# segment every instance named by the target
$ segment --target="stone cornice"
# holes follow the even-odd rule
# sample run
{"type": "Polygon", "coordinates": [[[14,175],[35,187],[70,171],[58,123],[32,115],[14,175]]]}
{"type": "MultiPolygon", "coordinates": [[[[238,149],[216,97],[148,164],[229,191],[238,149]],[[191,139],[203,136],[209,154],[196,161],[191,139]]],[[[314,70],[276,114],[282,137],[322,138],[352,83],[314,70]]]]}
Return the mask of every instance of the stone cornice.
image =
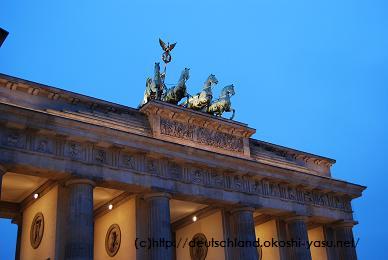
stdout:
{"type": "Polygon", "coordinates": [[[74,105],[84,106],[89,107],[95,108],[99,108],[103,111],[122,112],[133,112],[138,110],[136,109],[95,98],[80,94],[58,88],[42,84],[7,75],[0,73],[0,86],[4,85],[3,86],[11,90],[16,91],[24,92],[34,96],[40,96],[44,97],[48,100],[55,101],[64,100],[74,105]]]}
{"type": "Polygon", "coordinates": [[[311,170],[316,172],[316,174],[331,177],[330,167],[337,162],[333,159],[312,154],[281,146],[258,140],[250,139],[251,157],[255,159],[261,160],[265,158],[268,158],[272,160],[286,161],[295,164],[308,168],[311,170]]]}

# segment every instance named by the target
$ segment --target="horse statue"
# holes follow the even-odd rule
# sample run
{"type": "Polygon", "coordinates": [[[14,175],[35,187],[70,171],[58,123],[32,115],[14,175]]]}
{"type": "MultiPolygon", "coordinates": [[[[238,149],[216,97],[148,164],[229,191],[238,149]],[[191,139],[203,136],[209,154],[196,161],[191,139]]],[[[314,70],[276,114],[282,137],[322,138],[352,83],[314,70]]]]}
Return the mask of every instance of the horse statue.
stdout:
{"type": "Polygon", "coordinates": [[[179,81],[177,85],[170,88],[164,90],[164,92],[162,96],[162,101],[177,105],[183,98],[188,96],[186,84],[186,82],[189,78],[189,70],[190,69],[186,68],[182,71],[179,81]]]}
{"type": "Polygon", "coordinates": [[[161,75],[160,70],[160,66],[158,62],[156,62],[154,68],[154,77],[152,80],[149,76],[146,80],[146,88],[144,94],[143,100],[141,102],[139,106],[140,107],[147,103],[149,101],[153,99],[160,100],[162,96],[163,91],[165,88],[165,86],[163,82],[163,75],[161,75]]]}
{"type": "Polygon", "coordinates": [[[207,113],[215,115],[221,117],[224,112],[233,112],[232,116],[230,118],[231,121],[234,117],[235,115],[235,111],[236,110],[231,107],[231,102],[230,97],[234,95],[235,93],[233,84],[226,86],[222,89],[220,96],[217,100],[213,101],[208,108],[207,113]]]}
{"type": "Polygon", "coordinates": [[[219,83],[215,75],[211,74],[207,79],[204,84],[202,91],[193,96],[189,97],[186,101],[181,104],[182,105],[188,108],[201,111],[206,112],[209,105],[213,97],[212,92],[212,87],[219,83]]]}

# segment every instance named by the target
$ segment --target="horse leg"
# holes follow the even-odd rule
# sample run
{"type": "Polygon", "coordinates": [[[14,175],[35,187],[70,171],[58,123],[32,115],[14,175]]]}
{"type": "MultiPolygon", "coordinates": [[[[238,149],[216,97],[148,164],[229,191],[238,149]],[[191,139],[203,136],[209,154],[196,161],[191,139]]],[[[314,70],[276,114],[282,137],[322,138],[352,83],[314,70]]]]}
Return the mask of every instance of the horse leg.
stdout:
{"type": "Polygon", "coordinates": [[[231,110],[232,112],[232,116],[228,119],[232,120],[233,120],[233,119],[235,115],[235,109],[232,108],[231,110]]]}

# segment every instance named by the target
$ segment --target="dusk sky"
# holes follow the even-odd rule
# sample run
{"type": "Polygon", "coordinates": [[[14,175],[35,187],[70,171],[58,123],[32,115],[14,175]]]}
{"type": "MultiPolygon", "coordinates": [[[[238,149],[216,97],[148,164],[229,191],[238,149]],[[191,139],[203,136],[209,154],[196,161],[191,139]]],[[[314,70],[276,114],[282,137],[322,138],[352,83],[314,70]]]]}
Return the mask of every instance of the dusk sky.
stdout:
{"type": "MultiPolygon", "coordinates": [[[[355,239],[360,238],[357,250],[359,259],[388,259],[386,244],[388,205],[386,196],[388,177],[387,155],[388,137],[388,0],[325,0],[187,1],[117,1],[84,0],[52,1],[47,0],[33,1],[1,0],[0,5],[0,26],[10,32],[0,51],[0,72],[25,79],[136,108],[143,95],[146,77],[152,75],[154,62],[159,61],[162,52],[157,39],[178,43],[172,53],[173,59],[167,69],[166,83],[176,83],[182,70],[189,66],[191,75],[187,85],[191,94],[198,92],[209,74],[214,73],[220,82],[214,91],[216,97],[223,86],[234,83],[236,94],[231,100],[236,112],[235,120],[246,123],[258,130],[253,138],[336,159],[337,163],[332,168],[333,178],[368,186],[362,197],[353,202],[354,218],[361,223],[354,228],[355,239]]],[[[13,259],[16,240],[16,227],[8,220],[0,219],[0,260],[13,259]]]]}

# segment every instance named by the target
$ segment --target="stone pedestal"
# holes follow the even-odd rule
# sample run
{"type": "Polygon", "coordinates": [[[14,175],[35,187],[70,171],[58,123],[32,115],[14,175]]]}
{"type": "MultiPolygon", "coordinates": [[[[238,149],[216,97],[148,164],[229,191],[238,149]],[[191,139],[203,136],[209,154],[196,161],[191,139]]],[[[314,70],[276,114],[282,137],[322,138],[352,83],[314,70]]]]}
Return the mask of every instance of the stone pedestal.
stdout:
{"type": "Polygon", "coordinates": [[[143,197],[147,201],[148,229],[148,233],[150,240],[151,244],[151,248],[147,251],[148,258],[146,259],[155,260],[163,259],[168,260],[172,260],[174,247],[171,247],[172,235],[170,219],[170,212],[169,201],[171,197],[168,193],[154,193],[152,194],[148,194],[143,197]],[[171,246],[167,247],[168,243],[171,246]]]}
{"type": "Polygon", "coordinates": [[[232,258],[234,260],[244,259],[245,260],[258,260],[258,253],[257,249],[254,245],[256,240],[254,219],[253,214],[254,208],[240,208],[231,211],[231,225],[232,237],[239,241],[244,241],[244,243],[252,243],[252,246],[236,247],[233,249],[232,258]]]}
{"type": "Polygon", "coordinates": [[[355,223],[353,221],[349,221],[347,222],[343,222],[339,224],[338,224],[334,227],[336,242],[337,247],[336,247],[339,260],[357,260],[357,256],[356,251],[354,238],[352,229],[355,223]],[[342,244],[342,246],[338,245],[342,244]]]}
{"type": "Polygon", "coordinates": [[[288,224],[288,239],[292,241],[294,245],[289,249],[290,259],[295,260],[312,260],[310,249],[308,247],[308,235],[306,222],[306,217],[301,216],[297,216],[287,220],[288,224]]]}
{"type": "Polygon", "coordinates": [[[75,179],[67,182],[66,185],[68,188],[68,213],[66,226],[67,230],[65,249],[65,260],[93,260],[93,239],[94,241],[93,232],[93,189],[95,185],[92,181],[85,179],[75,179]]]}

